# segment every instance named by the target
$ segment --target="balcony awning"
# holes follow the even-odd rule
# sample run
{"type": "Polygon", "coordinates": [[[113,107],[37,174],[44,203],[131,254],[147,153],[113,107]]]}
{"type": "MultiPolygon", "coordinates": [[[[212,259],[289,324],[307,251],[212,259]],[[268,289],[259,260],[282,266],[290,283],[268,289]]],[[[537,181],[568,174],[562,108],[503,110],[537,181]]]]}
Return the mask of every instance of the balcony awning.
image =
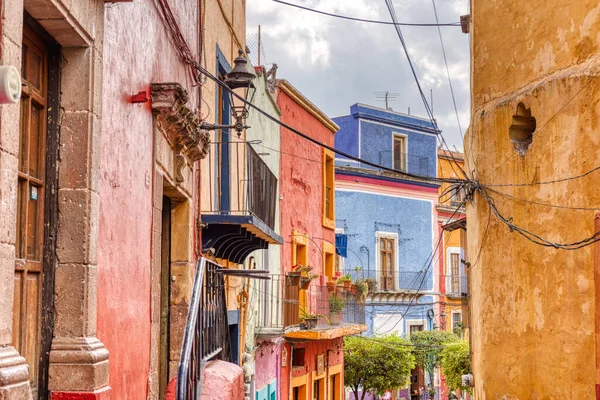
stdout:
{"type": "Polygon", "coordinates": [[[442,226],[443,231],[451,232],[458,229],[462,229],[466,231],[467,228],[466,223],[466,217],[462,218],[442,226]]]}
{"type": "Polygon", "coordinates": [[[262,249],[267,249],[269,244],[283,244],[283,238],[277,234],[271,229],[259,218],[250,214],[243,215],[221,214],[202,214],[202,221],[205,226],[202,233],[202,249],[213,248],[215,257],[229,260],[230,262],[241,264],[254,251],[262,249]]]}

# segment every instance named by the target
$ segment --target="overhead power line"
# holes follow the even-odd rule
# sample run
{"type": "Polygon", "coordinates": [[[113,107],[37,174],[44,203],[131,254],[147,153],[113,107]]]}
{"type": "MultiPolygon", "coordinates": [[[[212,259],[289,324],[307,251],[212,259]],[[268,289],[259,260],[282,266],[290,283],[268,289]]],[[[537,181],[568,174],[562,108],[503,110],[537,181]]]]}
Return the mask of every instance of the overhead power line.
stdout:
{"type": "Polygon", "coordinates": [[[391,22],[365,19],[341,15],[318,10],[296,4],[290,3],[284,1],[278,0],[273,0],[274,2],[293,7],[312,12],[337,18],[355,21],[362,22],[385,25],[409,26],[420,27],[450,27],[461,26],[460,22],[444,23],[440,24],[440,23],[433,24],[429,23],[409,23],[391,22]]]}

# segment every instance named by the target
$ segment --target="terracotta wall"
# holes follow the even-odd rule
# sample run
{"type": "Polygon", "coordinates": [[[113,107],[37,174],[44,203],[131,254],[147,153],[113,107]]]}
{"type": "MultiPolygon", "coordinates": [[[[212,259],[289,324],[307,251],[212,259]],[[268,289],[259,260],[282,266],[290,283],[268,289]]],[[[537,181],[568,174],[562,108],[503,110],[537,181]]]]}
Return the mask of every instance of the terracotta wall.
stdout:
{"type": "MultiPolygon", "coordinates": [[[[551,1],[543,0],[525,2],[472,0],[472,119],[465,150],[468,168],[484,183],[526,185],[495,187],[500,191],[523,200],[516,200],[492,193],[499,210],[516,224],[554,242],[575,242],[594,234],[594,211],[600,203],[600,193],[597,174],[553,184],[531,185],[527,183],[554,180],[579,175],[600,164],[600,137],[597,133],[600,98],[597,74],[600,69],[598,50],[600,43],[600,5],[594,0],[551,1]],[[523,155],[515,151],[508,135],[519,102],[529,108],[537,123],[531,144],[523,155]],[[576,207],[581,209],[558,208],[542,204],[576,207]]],[[[467,209],[471,279],[473,368],[476,398],[485,399],[578,398],[595,399],[595,377],[596,373],[594,316],[597,310],[594,286],[593,247],[567,251],[537,245],[511,230],[494,216],[481,196],[477,196],[467,209]]]]}
{"type": "MultiPolygon", "coordinates": [[[[280,223],[281,236],[285,239],[282,248],[282,263],[285,270],[290,272],[292,260],[292,248],[291,243],[293,230],[309,236],[316,244],[309,240],[308,248],[309,258],[309,265],[313,266],[313,273],[322,274],[322,254],[320,248],[323,239],[335,244],[335,233],[333,229],[326,228],[322,224],[323,190],[323,152],[322,148],[302,138],[285,128],[281,129],[281,157],[280,190],[282,198],[280,205],[281,218],[280,223]]],[[[334,143],[334,134],[317,119],[287,94],[279,90],[277,101],[278,106],[282,112],[281,121],[321,142],[333,147],[334,143]]]]}
{"type": "MultiPolygon", "coordinates": [[[[166,32],[153,1],[138,1],[118,4],[106,8],[103,105],[102,156],[100,170],[100,196],[98,304],[98,335],[110,352],[110,381],[115,399],[144,399],[148,397],[151,354],[150,338],[151,332],[151,282],[152,206],[154,173],[153,120],[149,102],[140,106],[129,103],[129,96],[144,90],[149,94],[149,83],[154,82],[178,82],[188,90],[190,108],[197,104],[197,90],[193,88],[166,32]]],[[[186,0],[170,4],[188,45],[194,53],[197,46],[198,1],[186,0]]],[[[150,382],[157,377],[152,373],[150,382]]]]}

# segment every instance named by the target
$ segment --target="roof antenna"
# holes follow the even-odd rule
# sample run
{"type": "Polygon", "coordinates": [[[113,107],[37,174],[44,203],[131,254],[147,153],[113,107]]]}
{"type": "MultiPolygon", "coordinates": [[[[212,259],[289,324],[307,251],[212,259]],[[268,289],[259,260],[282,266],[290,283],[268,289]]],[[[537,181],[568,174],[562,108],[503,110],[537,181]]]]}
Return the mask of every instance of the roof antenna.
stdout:
{"type": "Polygon", "coordinates": [[[393,111],[389,106],[389,102],[394,101],[399,94],[400,93],[394,93],[387,91],[383,92],[374,92],[374,93],[376,97],[377,101],[385,102],[385,109],[388,110],[393,111]]]}
{"type": "Polygon", "coordinates": [[[434,111],[433,95],[433,91],[434,90],[430,89],[430,96],[431,110],[432,116],[434,111]]]}

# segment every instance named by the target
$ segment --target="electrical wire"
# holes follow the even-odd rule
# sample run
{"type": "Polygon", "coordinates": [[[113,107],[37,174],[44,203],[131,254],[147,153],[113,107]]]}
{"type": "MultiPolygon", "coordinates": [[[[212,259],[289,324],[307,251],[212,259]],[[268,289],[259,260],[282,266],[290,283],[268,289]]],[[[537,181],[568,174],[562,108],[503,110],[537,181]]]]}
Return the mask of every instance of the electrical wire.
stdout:
{"type": "MultiPolygon", "coordinates": [[[[438,24],[438,28],[437,28],[441,45],[443,57],[449,85],[454,108],[455,112],[460,135],[461,135],[461,140],[463,140],[463,147],[464,143],[463,131],[461,125],[454,92],[449,70],[445,48],[441,32],[440,26],[438,24]]],[[[433,9],[436,21],[439,24],[439,22],[436,5],[435,4],[435,0],[432,0],[433,9]]]]}
{"type": "Polygon", "coordinates": [[[461,27],[461,22],[444,23],[440,24],[439,22],[435,24],[427,23],[408,23],[392,22],[373,20],[358,18],[336,14],[318,10],[311,8],[279,0],[273,0],[274,2],[293,7],[312,12],[332,17],[361,22],[386,25],[408,26],[421,27],[461,27]]]}
{"type": "Polygon", "coordinates": [[[518,202],[526,203],[548,207],[555,208],[573,210],[598,211],[600,207],[582,207],[566,206],[553,204],[534,201],[516,197],[509,194],[494,189],[486,188],[487,192],[491,192],[518,202]]]}

